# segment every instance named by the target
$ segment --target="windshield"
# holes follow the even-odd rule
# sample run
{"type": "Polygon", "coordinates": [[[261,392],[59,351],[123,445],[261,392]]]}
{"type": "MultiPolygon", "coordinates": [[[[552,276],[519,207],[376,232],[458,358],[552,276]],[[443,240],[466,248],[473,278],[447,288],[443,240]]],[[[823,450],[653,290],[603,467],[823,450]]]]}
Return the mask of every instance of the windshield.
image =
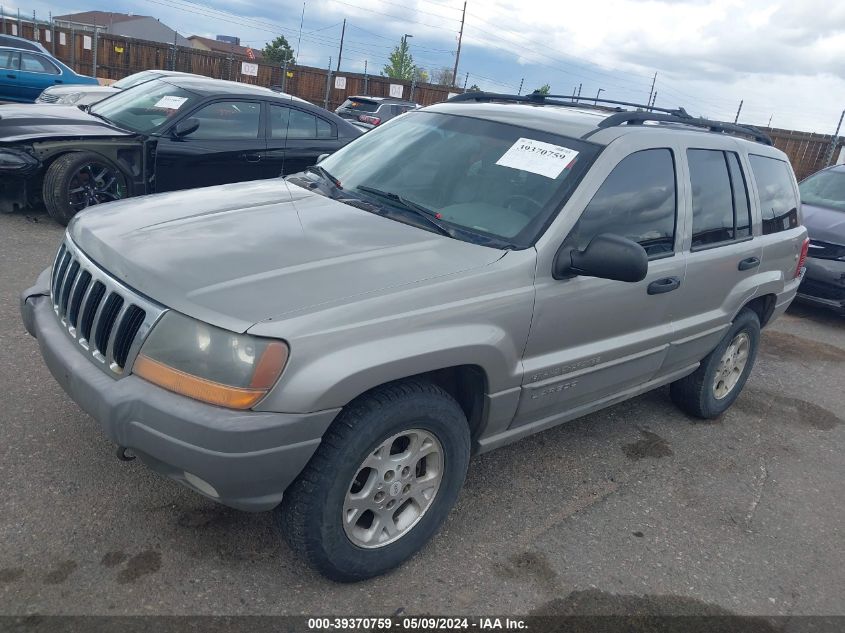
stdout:
{"type": "Polygon", "coordinates": [[[167,82],[162,79],[154,79],[118,93],[94,105],[89,109],[90,113],[104,118],[121,128],[141,133],[153,133],[161,129],[181,110],[189,108],[201,98],[197,95],[167,82]]]}
{"type": "Polygon", "coordinates": [[[799,184],[802,203],[845,211],[845,172],[829,170],[816,173],[799,184]]]}
{"type": "Polygon", "coordinates": [[[376,112],[379,106],[379,103],[368,100],[354,99],[347,99],[342,103],[341,108],[364,112],[376,112]]]}
{"type": "Polygon", "coordinates": [[[112,87],[122,90],[130,88],[160,76],[159,72],[151,71],[143,71],[128,76],[112,84],[112,87]]]}
{"type": "Polygon", "coordinates": [[[438,220],[462,229],[503,240],[516,247],[530,246],[565,199],[597,152],[596,146],[582,141],[498,122],[431,112],[411,112],[373,130],[322,161],[319,165],[341,182],[344,191],[372,199],[371,189],[388,192],[430,210],[438,220]]]}

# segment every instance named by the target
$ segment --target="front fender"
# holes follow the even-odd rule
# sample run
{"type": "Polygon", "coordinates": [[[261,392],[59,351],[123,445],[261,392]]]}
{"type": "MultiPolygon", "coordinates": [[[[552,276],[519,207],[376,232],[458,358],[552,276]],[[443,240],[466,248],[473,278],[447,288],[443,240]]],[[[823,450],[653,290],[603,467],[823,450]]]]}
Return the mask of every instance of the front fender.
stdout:
{"type": "Polygon", "coordinates": [[[474,365],[484,371],[490,393],[518,386],[521,378],[520,356],[524,340],[515,341],[504,328],[479,324],[419,330],[332,350],[303,363],[297,356],[297,348],[293,346],[289,367],[276,387],[256,408],[271,411],[313,411],[341,407],[368,390],[385,383],[426,372],[462,365],[474,365]]]}

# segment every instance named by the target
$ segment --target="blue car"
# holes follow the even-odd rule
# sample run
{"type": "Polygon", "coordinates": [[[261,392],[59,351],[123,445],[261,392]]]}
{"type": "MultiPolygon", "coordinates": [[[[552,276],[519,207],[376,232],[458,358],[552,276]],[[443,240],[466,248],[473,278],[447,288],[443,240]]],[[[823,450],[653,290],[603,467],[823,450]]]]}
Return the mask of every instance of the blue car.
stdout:
{"type": "Polygon", "coordinates": [[[45,88],[57,85],[82,84],[95,85],[99,83],[95,78],[78,74],[55,58],[48,54],[26,49],[0,46],[0,100],[22,102],[34,102],[45,88]]]}

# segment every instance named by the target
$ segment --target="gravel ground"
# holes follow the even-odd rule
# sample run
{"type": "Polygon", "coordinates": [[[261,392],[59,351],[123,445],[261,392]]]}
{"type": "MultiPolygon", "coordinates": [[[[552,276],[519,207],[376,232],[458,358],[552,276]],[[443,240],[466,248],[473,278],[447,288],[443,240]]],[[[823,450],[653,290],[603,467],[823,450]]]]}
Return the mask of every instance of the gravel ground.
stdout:
{"type": "Polygon", "coordinates": [[[689,419],[672,406],[665,390],[659,390],[473,460],[464,492],[441,534],[407,565],[384,577],[354,585],[332,584],[309,570],[275,535],[269,514],[247,514],[217,506],[136,464],[120,462],[97,426],[54,383],[18,316],[18,295],[51,260],[63,231],[45,216],[0,216],[0,475],[4,492],[0,507],[0,614],[390,614],[402,609],[407,613],[579,613],[603,610],[774,615],[845,614],[845,505],[842,492],[845,458],[845,319],[799,305],[765,331],[760,357],[747,388],[733,409],[712,424],[689,419]]]}

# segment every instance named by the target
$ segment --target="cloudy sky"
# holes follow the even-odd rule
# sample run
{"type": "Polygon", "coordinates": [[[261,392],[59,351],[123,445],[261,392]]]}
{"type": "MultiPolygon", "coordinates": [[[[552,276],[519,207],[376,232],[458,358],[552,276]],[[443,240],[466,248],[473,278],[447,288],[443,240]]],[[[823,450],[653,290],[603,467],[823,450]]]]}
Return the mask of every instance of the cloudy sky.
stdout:
{"type": "MultiPolygon", "coordinates": [[[[458,79],[488,90],[516,92],[522,82],[524,92],[549,82],[554,93],[570,94],[580,84],[583,95],[594,96],[600,88],[604,98],[646,101],[656,71],[657,106],[684,106],[692,113],[733,121],[740,100],[744,100],[741,121],[778,127],[832,133],[845,103],[845,2],[837,0],[469,0],[458,79]]],[[[380,72],[390,52],[404,33],[412,34],[411,49],[417,64],[428,69],[453,67],[463,0],[306,0],[298,58],[301,64],[324,66],[337,55],[343,18],[348,21],[342,70],[361,73],[366,59],[370,72],[380,72]]],[[[186,35],[237,34],[245,44],[257,47],[281,33],[297,48],[303,0],[35,0],[25,4],[4,3],[5,9],[40,16],[95,9],[152,15],[186,35]]]]}

